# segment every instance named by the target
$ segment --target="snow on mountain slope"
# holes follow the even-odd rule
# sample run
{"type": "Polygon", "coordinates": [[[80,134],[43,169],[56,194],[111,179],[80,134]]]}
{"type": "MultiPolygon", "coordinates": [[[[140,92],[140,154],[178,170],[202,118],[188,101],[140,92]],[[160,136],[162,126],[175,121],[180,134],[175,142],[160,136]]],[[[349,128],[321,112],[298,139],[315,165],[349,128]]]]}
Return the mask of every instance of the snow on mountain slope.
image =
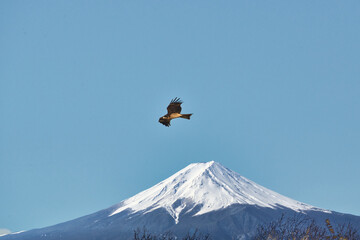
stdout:
{"type": "Polygon", "coordinates": [[[238,239],[248,240],[253,237],[259,224],[275,220],[282,215],[291,216],[297,211],[299,216],[305,216],[315,220],[320,224],[324,224],[325,219],[330,219],[333,223],[344,224],[352,223],[355,227],[360,227],[360,217],[352,215],[323,210],[291,199],[265,188],[212,161],[213,162],[191,164],[167,179],[152,187],[130,198],[110,207],[82,217],[40,229],[35,229],[16,234],[10,234],[0,237],[5,240],[36,240],[40,239],[49,240],[87,240],[92,239],[115,240],[127,240],[132,239],[134,229],[144,227],[152,233],[160,234],[167,232],[171,232],[180,239],[192,229],[197,229],[201,232],[210,234],[213,239],[221,239],[225,240],[238,239]]]}
{"type": "MultiPolygon", "coordinates": [[[[201,206],[200,210],[194,215],[198,215],[225,208],[233,204],[243,204],[256,205],[261,207],[276,208],[286,207],[299,212],[305,210],[326,211],[321,209],[302,203],[281,195],[257,184],[222,166],[221,164],[212,161],[205,163],[197,163],[191,164],[160,183],[120,203],[110,215],[112,216],[121,212],[127,209],[136,212],[142,211],[149,212],[159,208],[165,208],[178,224],[179,215],[185,207],[192,206],[192,208],[201,206]],[[179,205],[177,200],[182,200],[179,205]]],[[[193,210],[191,209],[186,212],[193,210]]]]}

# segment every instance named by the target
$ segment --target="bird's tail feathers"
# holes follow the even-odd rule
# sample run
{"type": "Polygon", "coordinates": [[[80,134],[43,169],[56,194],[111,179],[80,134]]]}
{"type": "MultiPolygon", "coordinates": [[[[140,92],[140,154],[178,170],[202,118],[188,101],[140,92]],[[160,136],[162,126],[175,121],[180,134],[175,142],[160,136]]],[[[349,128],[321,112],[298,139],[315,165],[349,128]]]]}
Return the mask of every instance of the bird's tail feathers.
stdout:
{"type": "Polygon", "coordinates": [[[190,118],[192,114],[183,114],[182,113],[181,118],[188,119],[190,120],[190,118]]]}

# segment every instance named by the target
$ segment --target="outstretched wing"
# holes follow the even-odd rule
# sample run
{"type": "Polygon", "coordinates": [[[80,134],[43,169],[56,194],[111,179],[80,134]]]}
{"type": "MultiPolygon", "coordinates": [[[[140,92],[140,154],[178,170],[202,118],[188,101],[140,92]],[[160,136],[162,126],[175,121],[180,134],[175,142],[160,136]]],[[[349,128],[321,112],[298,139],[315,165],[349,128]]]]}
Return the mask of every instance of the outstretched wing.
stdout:
{"type": "Polygon", "coordinates": [[[179,97],[178,99],[177,97],[173,99],[172,99],[170,103],[167,108],[168,114],[175,113],[180,113],[181,111],[181,106],[182,102],[179,97]]]}

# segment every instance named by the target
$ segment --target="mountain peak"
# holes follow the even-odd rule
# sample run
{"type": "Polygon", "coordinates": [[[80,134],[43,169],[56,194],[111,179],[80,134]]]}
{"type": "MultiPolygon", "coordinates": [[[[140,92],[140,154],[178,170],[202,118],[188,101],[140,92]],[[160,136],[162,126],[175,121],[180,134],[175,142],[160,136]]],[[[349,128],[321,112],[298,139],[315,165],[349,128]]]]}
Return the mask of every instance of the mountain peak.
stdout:
{"type": "Polygon", "coordinates": [[[130,210],[133,212],[151,212],[157,209],[162,208],[166,209],[178,224],[180,214],[184,211],[194,213],[194,215],[200,215],[212,211],[222,209],[234,204],[245,204],[254,205],[271,208],[289,208],[298,211],[316,209],[315,207],[288,198],[259,185],[214,161],[202,163],[194,163],[189,165],[163,181],[148,189],[118,204],[110,216],[117,214],[125,210],[130,210]]]}
{"type": "MultiPolygon", "coordinates": [[[[216,165],[220,166],[222,165],[218,163],[212,160],[213,161],[205,162],[193,163],[189,165],[183,169],[178,172],[179,173],[184,170],[194,169],[198,169],[195,171],[199,173],[202,171],[204,171],[209,168],[210,168],[215,165],[216,167],[216,165]]],[[[175,173],[174,175],[176,175],[175,173]]]]}
{"type": "Polygon", "coordinates": [[[124,240],[130,239],[133,234],[133,230],[143,226],[151,232],[156,233],[173,232],[177,238],[183,236],[191,229],[197,229],[204,233],[209,233],[215,239],[252,239],[259,224],[275,220],[283,214],[294,214],[294,210],[300,215],[312,218],[316,220],[332,219],[340,224],[350,222],[360,227],[360,217],[323,210],[288,198],[259,185],[214,161],[199,163],[193,163],[156,185],[118,204],[94,213],[73,220],[48,227],[0,237],[9,240],[49,239],[56,240],[63,239],[65,235],[68,240],[91,239],[101,239],[108,240],[116,238],[124,240]]]}
{"type": "Polygon", "coordinates": [[[218,163],[213,160],[212,161],[206,162],[205,163],[206,165],[210,167],[210,166],[214,164],[217,164],[222,165],[218,163]]]}

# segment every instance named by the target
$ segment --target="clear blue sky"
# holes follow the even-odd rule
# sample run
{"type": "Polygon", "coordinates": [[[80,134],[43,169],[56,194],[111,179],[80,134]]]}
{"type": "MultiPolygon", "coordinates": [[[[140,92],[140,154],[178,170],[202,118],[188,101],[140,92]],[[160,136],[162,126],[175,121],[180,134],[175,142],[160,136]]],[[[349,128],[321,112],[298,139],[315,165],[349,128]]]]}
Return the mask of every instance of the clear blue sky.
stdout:
{"type": "Polygon", "coordinates": [[[14,231],[43,227],[69,220],[109,207],[159,182],[192,162],[216,161],[250,179],[281,194],[318,207],[360,215],[360,1],[354,1],[157,1],[23,1],[5,0],[0,3],[0,227],[14,231]],[[157,122],[159,117],[166,113],[166,107],[172,97],[180,97],[184,100],[183,113],[194,113],[192,120],[175,120],[169,129],[157,122]]]}

